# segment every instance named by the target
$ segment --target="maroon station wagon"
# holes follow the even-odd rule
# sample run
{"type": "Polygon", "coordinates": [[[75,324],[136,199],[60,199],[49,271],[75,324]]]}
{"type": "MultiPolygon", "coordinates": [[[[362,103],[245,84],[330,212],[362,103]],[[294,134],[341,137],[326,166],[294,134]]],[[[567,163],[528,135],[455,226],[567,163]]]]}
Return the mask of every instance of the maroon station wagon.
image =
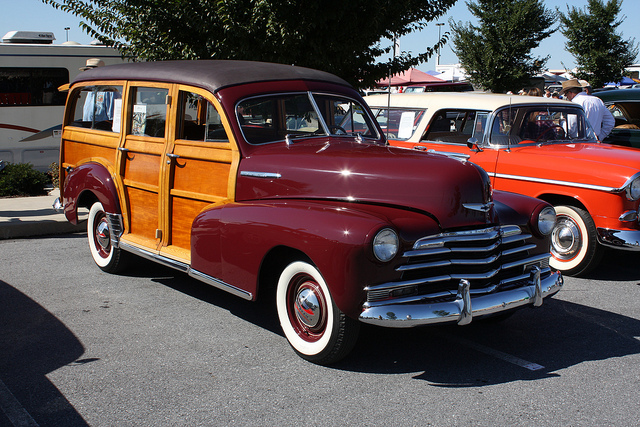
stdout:
{"type": "Polygon", "coordinates": [[[555,210],[544,201],[509,193],[492,192],[488,175],[475,163],[389,146],[361,96],[342,79],[324,72],[288,65],[234,61],[168,61],[105,66],[81,73],[70,85],[61,144],[60,178],[65,215],[73,223],[78,222],[78,207],[89,208],[87,227],[90,252],[101,270],[117,273],[132,255],[151,259],[248,300],[256,300],[259,294],[272,295],[285,336],[300,357],[326,365],[342,358],[353,348],[361,322],[394,328],[444,323],[468,324],[475,318],[507,314],[519,307],[538,306],[562,287],[562,275],[549,269],[549,235],[555,224],[555,210]]]}

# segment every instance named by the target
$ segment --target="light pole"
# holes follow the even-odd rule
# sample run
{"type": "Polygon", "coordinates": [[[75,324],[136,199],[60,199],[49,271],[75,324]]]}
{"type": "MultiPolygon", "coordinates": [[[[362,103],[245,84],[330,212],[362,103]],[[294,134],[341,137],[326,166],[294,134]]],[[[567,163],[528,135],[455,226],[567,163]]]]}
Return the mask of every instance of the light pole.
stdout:
{"type": "Polygon", "coordinates": [[[68,43],[69,39],[69,33],[70,27],[65,27],[64,29],[66,33],[66,40],[68,43]]]}
{"type": "Polygon", "coordinates": [[[439,66],[440,62],[440,47],[439,45],[441,37],[441,27],[446,24],[442,23],[437,23],[435,24],[438,28],[438,45],[436,61],[436,66],[439,66]]]}

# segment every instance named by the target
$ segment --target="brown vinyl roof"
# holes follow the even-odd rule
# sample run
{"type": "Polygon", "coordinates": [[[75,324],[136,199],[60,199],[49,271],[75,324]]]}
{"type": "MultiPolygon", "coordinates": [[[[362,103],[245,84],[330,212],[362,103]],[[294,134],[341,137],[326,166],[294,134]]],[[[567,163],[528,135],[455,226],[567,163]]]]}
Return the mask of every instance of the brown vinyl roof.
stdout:
{"type": "Polygon", "coordinates": [[[82,72],[74,79],[74,83],[95,80],[130,80],[164,82],[187,84],[204,88],[212,92],[219,90],[225,87],[249,83],[291,80],[324,81],[351,87],[346,81],[332,74],[325,72],[302,67],[281,64],[250,61],[220,60],[206,60],[184,61],[169,61],[126,63],[95,68],[82,72]]]}

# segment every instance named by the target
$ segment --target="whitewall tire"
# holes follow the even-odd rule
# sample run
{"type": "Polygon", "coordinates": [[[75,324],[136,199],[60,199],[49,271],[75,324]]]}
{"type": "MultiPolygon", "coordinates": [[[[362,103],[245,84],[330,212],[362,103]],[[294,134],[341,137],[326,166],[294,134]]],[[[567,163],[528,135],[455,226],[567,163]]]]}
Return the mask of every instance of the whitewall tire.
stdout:
{"type": "Polygon", "coordinates": [[[276,303],[278,315],[285,336],[293,348],[302,357],[317,364],[327,364],[335,362],[346,356],[356,343],[360,323],[350,318],[340,311],[333,301],[328,287],[319,271],[309,263],[301,261],[295,261],[288,265],[282,272],[278,281],[276,295],[276,303]]]}
{"type": "Polygon", "coordinates": [[[597,233],[594,222],[588,212],[583,209],[573,206],[562,205],[554,207],[557,215],[557,223],[551,234],[551,250],[552,256],[550,260],[551,267],[568,275],[575,275],[584,274],[596,266],[602,256],[602,251],[597,241],[597,233]]]}

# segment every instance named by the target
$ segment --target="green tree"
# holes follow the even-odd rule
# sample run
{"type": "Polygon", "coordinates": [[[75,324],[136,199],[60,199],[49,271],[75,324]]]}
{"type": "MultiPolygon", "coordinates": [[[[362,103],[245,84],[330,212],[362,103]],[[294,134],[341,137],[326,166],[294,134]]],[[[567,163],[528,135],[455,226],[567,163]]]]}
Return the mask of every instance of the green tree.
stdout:
{"type": "Polygon", "coordinates": [[[470,76],[472,83],[492,92],[505,92],[509,90],[518,90],[528,85],[531,77],[540,73],[549,57],[535,58],[531,56],[531,50],[539,46],[540,42],[556,31],[551,28],[556,22],[556,18],[552,12],[545,8],[541,0],[478,0],[466,3],[470,11],[478,20],[478,26],[450,20],[455,51],[462,65],[470,76]]]}
{"type": "Polygon", "coordinates": [[[443,15],[458,0],[327,0],[321,1],[299,0],[40,0],[58,9],[72,13],[82,18],[81,25],[87,33],[108,45],[116,47],[125,55],[147,60],[190,59],[237,59],[266,61],[297,65],[328,71],[338,75],[357,86],[367,86],[391,72],[396,73],[425,61],[446,42],[448,35],[422,53],[414,55],[404,52],[382,63],[378,63],[380,57],[390,52],[393,47],[382,42],[425,27],[431,21],[443,15]]]}
{"type": "Polygon", "coordinates": [[[626,68],[633,63],[638,55],[638,46],[634,39],[624,40],[621,34],[616,34],[616,29],[627,17],[617,18],[621,8],[622,0],[611,0],[604,4],[602,0],[589,0],[588,5],[582,10],[567,5],[567,15],[559,12],[562,25],[562,34],[567,38],[566,49],[576,58],[577,70],[574,74],[577,78],[588,80],[593,87],[600,87],[608,82],[620,80],[624,75],[626,68]]]}

